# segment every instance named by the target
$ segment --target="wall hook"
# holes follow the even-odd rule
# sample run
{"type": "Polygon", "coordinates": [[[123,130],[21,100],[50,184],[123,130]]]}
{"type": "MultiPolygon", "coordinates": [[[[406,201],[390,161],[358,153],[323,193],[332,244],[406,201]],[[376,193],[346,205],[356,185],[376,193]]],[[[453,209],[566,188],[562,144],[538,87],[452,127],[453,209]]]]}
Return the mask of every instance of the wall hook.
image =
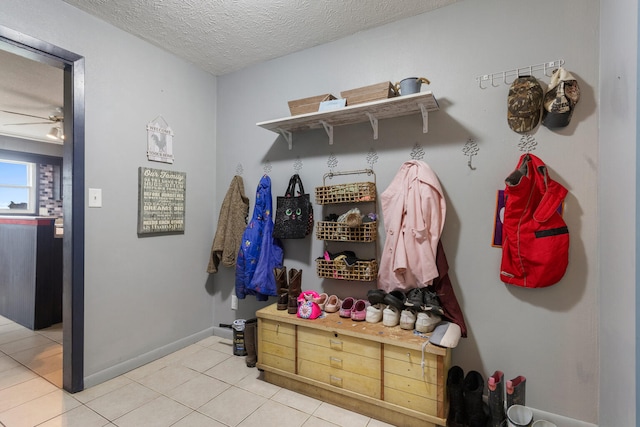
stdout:
{"type": "Polygon", "coordinates": [[[410,154],[411,159],[416,160],[422,160],[424,156],[424,150],[422,146],[417,143],[416,143],[413,148],[410,154]]]}
{"type": "Polygon", "coordinates": [[[265,175],[269,175],[272,169],[272,166],[269,160],[266,160],[266,161],[263,167],[263,171],[265,175]]]}
{"type": "Polygon", "coordinates": [[[534,137],[528,134],[524,134],[521,138],[519,144],[518,143],[519,150],[528,153],[535,150],[537,146],[537,142],[534,137]]]}
{"type": "Polygon", "coordinates": [[[555,71],[555,69],[562,67],[565,61],[562,59],[550,61],[544,63],[534,64],[522,67],[496,72],[491,74],[487,74],[476,76],[475,78],[478,82],[480,89],[486,89],[489,85],[483,85],[483,81],[491,80],[491,85],[495,87],[499,86],[500,75],[502,75],[502,79],[505,85],[510,85],[514,82],[508,82],[507,77],[514,77],[514,79],[527,75],[532,76],[537,72],[543,72],[546,77],[551,77],[553,73],[549,76],[548,71],[550,70],[555,71]]]}
{"type": "Polygon", "coordinates": [[[482,86],[482,82],[483,80],[487,80],[489,79],[489,75],[482,75],[484,76],[480,76],[476,79],[478,80],[480,89],[485,89],[487,88],[482,86]]]}
{"type": "Polygon", "coordinates": [[[476,169],[472,164],[472,157],[478,154],[479,149],[477,145],[477,144],[473,138],[469,138],[465,144],[462,149],[464,155],[468,156],[468,164],[467,162],[468,167],[472,170],[476,170],[476,169]]]}
{"type": "Polygon", "coordinates": [[[293,167],[295,173],[299,174],[299,173],[302,168],[302,162],[299,156],[298,156],[294,162],[293,167]]]}

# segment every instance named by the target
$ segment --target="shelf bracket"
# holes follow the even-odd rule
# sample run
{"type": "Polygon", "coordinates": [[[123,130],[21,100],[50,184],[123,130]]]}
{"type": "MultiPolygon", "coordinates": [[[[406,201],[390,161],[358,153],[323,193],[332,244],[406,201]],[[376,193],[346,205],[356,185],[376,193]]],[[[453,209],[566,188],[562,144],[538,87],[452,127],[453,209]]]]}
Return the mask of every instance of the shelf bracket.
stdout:
{"type": "Polygon", "coordinates": [[[292,148],[292,132],[290,132],[280,128],[277,128],[278,133],[287,141],[289,150],[293,149],[292,148]]]}
{"type": "Polygon", "coordinates": [[[373,139],[376,140],[378,139],[378,119],[371,114],[370,112],[365,112],[368,117],[372,127],[373,133],[373,139]]]}
{"type": "Polygon", "coordinates": [[[428,133],[428,111],[424,104],[421,103],[420,105],[423,122],[423,133],[428,133]]]}
{"type": "Polygon", "coordinates": [[[322,124],[329,139],[329,144],[332,145],[333,145],[333,125],[328,124],[326,121],[320,121],[321,125],[322,124]]]}

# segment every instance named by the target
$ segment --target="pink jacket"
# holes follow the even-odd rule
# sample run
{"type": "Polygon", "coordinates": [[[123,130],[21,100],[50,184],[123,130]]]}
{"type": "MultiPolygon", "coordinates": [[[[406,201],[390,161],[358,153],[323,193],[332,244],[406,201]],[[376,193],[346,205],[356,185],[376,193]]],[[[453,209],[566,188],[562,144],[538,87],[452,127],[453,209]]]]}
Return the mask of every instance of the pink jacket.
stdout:
{"type": "Polygon", "coordinates": [[[388,187],[381,195],[381,205],[385,229],[386,238],[380,260],[378,279],[378,287],[388,292],[395,290],[405,291],[414,288],[428,286],[439,275],[436,263],[437,248],[444,224],[446,212],[446,204],[438,178],[429,166],[422,161],[412,160],[404,163],[388,187]]]}

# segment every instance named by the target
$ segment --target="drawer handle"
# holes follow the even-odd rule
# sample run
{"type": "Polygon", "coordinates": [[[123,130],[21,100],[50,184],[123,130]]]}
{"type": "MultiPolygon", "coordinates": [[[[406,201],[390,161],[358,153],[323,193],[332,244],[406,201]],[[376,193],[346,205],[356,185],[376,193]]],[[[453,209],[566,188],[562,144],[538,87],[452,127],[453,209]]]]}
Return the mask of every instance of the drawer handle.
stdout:
{"type": "Polygon", "coordinates": [[[339,350],[341,351],[343,347],[343,345],[342,341],[339,341],[330,339],[330,348],[335,350],[339,350]]]}
{"type": "Polygon", "coordinates": [[[334,386],[342,388],[342,378],[331,375],[330,376],[330,384],[334,386]]]}
{"type": "Polygon", "coordinates": [[[342,365],[343,363],[342,359],[337,358],[333,357],[330,357],[330,366],[334,368],[337,368],[342,369],[342,365]]]}

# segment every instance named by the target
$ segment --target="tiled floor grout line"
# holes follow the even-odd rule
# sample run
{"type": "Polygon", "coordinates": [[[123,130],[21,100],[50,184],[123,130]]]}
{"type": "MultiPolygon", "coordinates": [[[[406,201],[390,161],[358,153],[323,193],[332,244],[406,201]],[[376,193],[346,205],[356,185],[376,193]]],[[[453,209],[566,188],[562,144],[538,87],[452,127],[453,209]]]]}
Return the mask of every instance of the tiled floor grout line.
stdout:
{"type": "MultiPolygon", "coordinates": [[[[135,411],[161,398],[167,399],[189,410],[184,415],[172,422],[172,426],[177,424],[184,425],[189,421],[183,421],[190,416],[205,417],[222,425],[229,425],[210,412],[205,407],[224,393],[248,393],[263,401],[246,415],[242,414],[242,419],[234,420],[232,425],[240,425],[252,417],[256,417],[256,411],[269,411],[268,403],[285,406],[299,413],[301,421],[300,425],[319,423],[338,427],[337,425],[315,415],[323,405],[321,401],[316,408],[309,412],[287,403],[288,402],[276,397],[283,388],[271,389],[267,388],[263,389],[259,384],[257,389],[254,380],[264,382],[260,374],[256,377],[256,371],[247,370],[243,377],[244,368],[237,371],[239,378],[232,375],[228,377],[224,375],[219,376],[220,370],[208,373],[206,372],[225,362],[233,366],[237,364],[244,365],[238,361],[231,360],[239,357],[231,354],[232,346],[224,338],[218,337],[214,340],[202,340],[184,348],[184,353],[175,352],[155,360],[159,364],[150,367],[146,364],[122,374],[116,378],[122,377],[123,384],[119,385],[112,390],[108,388],[93,395],[78,398],[75,393],[69,393],[56,385],[58,390],[62,391],[67,396],[73,398],[77,405],[44,421],[39,421],[39,425],[47,423],[72,411],[82,408],[81,411],[86,411],[87,409],[97,417],[106,421],[107,425],[117,425],[117,420],[123,419],[121,422],[129,423],[131,419],[124,420],[123,418],[135,411]],[[194,401],[197,405],[193,405],[166,389],[149,377],[159,374],[163,369],[176,367],[187,369],[194,375],[186,374],[189,378],[180,384],[176,383],[174,389],[188,383],[193,380],[203,377],[222,383],[226,386],[214,395],[208,396],[205,402],[194,401]],[[154,397],[132,408],[122,408],[127,410],[114,417],[109,417],[100,413],[102,407],[90,404],[95,400],[113,393],[117,393],[123,388],[133,384],[146,390],[149,394],[154,393],[154,397]],[[213,357],[215,361],[213,365],[206,367],[198,363],[197,354],[204,350],[208,350],[221,354],[213,357]],[[199,348],[188,348],[195,345],[199,348]],[[144,370],[135,373],[139,368],[144,370]],[[191,356],[195,357],[191,360],[187,360],[191,356]],[[157,383],[159,390],[154,388],[157,383]],[[148,371],[143,369],[147,366],[148,371]]],[[[8,354],[0,350],[0,355],[7,356],[23,367],[35,373],[39,377],[53,384],[54,383],[12,356],[28,349],[8,354]]],[[[16,408],[58,391],[54,390],[19,404],[16,408]]],[[[60,345],[62,344],[43,333],[33,332],[46,338],[53,343],[60,345]]],[[[9,341],[5,344],[27,338],[23,337],[9,341]]],[[[372,425],[373,421],[370,417],[365,424],[372,425]]],[[[11,427],[4,424],[0,420],[0,427],[11,427]]],[[[181,381],[183,377],[174,377],[181,381]]],[[[162,374],[155,379],[162,378],[162,374]]],[[[209,358],[209,353],[204,355],[209,358]]],[[[171,371],[166,374],[172,375],[171,371]]],[[[50,344],[41,344],[45,346],[50,344]]]]}

